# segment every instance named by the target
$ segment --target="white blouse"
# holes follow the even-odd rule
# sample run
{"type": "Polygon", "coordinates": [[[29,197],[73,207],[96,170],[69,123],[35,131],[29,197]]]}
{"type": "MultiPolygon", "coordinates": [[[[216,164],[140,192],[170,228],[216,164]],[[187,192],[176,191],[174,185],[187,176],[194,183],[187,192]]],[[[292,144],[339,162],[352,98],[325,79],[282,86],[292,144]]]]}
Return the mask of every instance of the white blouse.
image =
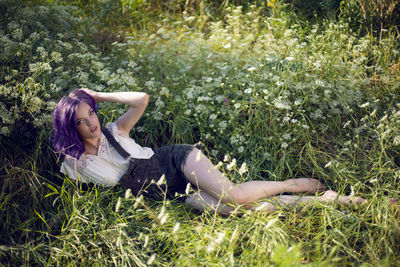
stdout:
{"type": "MultiPolygon", "coordinates": [[[[61,166],[60,172],[64,173],[73,179],[88,183],[89,182],[101,185],[106,185],[111,186],[116,185],[129,166],[129,158],[125,160],[107,140],[103,133],[101,133],[101,137],[98,155],[88,155],[82,154],[79,160],[73,157],[66,155],[65,159],[61,166]]],[[[142,147],[136,143],[133,139],[121,136],[116,124],[117,123],[107,123],[106,127],[126,151],[134,158],[147,159],[152,157],[154,153],[152,149],[147,147],[142,147]]]]}

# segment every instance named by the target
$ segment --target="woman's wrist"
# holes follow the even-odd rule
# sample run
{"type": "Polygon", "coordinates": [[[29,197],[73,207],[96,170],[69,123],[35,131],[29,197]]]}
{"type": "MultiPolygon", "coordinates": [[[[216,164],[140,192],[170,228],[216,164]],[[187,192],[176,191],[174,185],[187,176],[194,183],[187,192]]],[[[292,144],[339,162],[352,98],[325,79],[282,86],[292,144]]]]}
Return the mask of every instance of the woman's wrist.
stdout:
{"type": "Polygon", "coordinates": [[[96,92],[94,99],[96,103],[102,102],[106,102],[107,100],[107,93],[101,92],[96,92]]]}

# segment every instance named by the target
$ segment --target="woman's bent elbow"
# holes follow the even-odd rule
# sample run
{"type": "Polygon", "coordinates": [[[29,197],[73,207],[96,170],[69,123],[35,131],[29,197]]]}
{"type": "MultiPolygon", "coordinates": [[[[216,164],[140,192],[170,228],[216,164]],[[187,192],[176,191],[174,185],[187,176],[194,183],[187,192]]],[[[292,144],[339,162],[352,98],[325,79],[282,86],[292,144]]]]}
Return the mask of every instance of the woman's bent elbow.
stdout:
{"type": "Polygon", "coordinates": [[[149,99],[149,95],[146,93],[144,93],[143,100],[143,105],[146,106],[148,105],[149,99]]]}

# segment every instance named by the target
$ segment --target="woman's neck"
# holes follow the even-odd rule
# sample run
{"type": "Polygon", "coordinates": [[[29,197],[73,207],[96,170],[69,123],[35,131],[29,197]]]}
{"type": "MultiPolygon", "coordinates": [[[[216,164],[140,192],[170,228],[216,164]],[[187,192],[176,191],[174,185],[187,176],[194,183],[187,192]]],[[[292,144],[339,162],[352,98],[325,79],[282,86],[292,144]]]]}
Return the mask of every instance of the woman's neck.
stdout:
{"type": "Polygon", "coordinates": [[[101,138],[97,137],[96,138],[85,140],[84,145],[85,149],[84,153],[86,154],[97,155],[100,143],[101,138]]]}

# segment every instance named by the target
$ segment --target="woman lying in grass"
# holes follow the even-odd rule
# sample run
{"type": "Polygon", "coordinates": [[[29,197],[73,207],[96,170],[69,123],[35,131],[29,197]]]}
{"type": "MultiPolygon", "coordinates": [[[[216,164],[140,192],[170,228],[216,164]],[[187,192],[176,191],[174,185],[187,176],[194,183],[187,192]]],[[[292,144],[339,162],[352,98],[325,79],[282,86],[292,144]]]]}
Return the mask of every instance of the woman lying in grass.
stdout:
{"type": "Polygon", "coordinates": [[[251,181],[240,184],[236,184],[227,179],[195,145],[172,145],[154,149],[142,147],[129,137],[129,133],[132,128],[139,120],[146,108],[149,97],[146,93],[136,92],[99,93],[88,89],[80,89],[72,92],[60,100],[54,112],[54,123],[53,144],[55,149],[64,160],[61,167],[61,172],[76,180],[98,184],[113,186],[118,184],[126,188],[130,188],[135,194],[141,194],[156,198],[164,196],[171,199],[175,197],[176,193],[184,193],[189,183],[195,190],[184,199],[186,203],[199,210],[209,209],[224,214],[229,214],[235,210],[238,205],[246,209],[265,210],[274,210],[281,206],[291,206],[295,204],[312,204],[318,202],[331,202],[335,201],[347,205],[352,203],[356,205],[362,204],[365,200],[359,197],[340,196],[334,191],[326,191],[322,196],[305,196],[279,195],[285,192],[294,193],[315,193],[325,191],[324,187],[317,179],[305,178],[290,179],[283,181],[251,181]],[[96,103],[105,101],[116,102],[129,105],[129,110],[115,121],[107,124],[106,128],[102,130],[97,115],[97,107],[96,103]]]}

